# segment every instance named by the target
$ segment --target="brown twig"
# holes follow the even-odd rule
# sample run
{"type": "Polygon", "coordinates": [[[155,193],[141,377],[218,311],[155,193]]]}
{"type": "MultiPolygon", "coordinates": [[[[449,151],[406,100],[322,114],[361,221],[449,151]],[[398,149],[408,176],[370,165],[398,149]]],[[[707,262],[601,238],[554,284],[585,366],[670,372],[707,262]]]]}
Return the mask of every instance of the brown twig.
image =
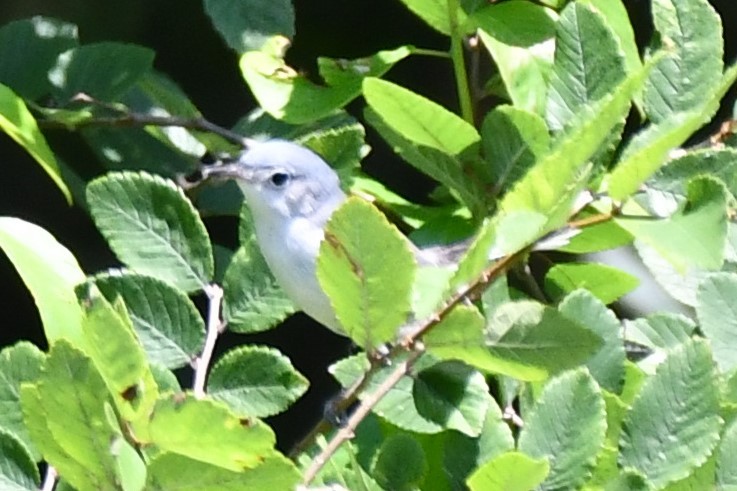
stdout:
{"type": "Polygon", "coordinates": [[[143,127],[147,126],[168,127],[179,127],[191,130],[213,133],[241,147],[247,147],[249,139],[233,131],[215,124],[202,117],[161,116],[130,111],[126,107],[116,104],[112,104],[97,100],[85,94],[77,94],[71,101],[76,102],[84,102],[118,114],[114,116],[93,116],[75,121],[40,120],[39,125],[45,128],[70,130],[96,126],[121,127],[143,127]]]}

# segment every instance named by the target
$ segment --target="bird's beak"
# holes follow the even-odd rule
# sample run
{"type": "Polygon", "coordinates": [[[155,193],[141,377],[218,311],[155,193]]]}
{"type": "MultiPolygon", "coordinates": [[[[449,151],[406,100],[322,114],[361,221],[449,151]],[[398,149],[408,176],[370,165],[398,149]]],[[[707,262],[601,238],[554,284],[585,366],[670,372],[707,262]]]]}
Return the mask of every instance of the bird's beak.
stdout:
{"type": "Polygon", "coordinates": [[[203,167],[202,172],[203,179],[213,178],[216,179],[233,179],[247,181],[252,181],[254,174],[253,170],[237,162],[223,164],[203,167]]]}

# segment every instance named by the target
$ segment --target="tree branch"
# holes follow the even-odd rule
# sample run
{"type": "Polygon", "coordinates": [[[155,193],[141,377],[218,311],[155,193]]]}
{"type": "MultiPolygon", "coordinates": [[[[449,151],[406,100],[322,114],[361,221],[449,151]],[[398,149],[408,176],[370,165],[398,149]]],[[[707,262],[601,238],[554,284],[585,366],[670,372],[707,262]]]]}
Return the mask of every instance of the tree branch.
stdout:
{"type": "Polygon", "coordinates": [[[196,398],[202,398],[205,394],[205,386],[207,374],[214,350],[215,345],[222,328],[223,324],[220,318],[220,312],[223,295],[223,291],[221,287],[215,284],[211,284],[206,286],[204,290],[208,298],[207,332],[204,346],[201,354],[195,361],[194,372],[193,393],[196,398]]]}

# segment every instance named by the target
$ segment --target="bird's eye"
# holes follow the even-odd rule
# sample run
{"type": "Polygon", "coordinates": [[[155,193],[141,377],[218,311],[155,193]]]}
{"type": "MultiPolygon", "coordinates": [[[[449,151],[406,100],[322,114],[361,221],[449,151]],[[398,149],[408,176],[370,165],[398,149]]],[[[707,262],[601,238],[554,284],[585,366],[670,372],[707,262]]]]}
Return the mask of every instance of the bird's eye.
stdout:
{"type": "Polygon", "coordinates": [[[289,174],[281,172],[277,172],[272,174],[270,178],[270,182],[276,187],[281,187],[286,184],[289,179],[289,174]]]}

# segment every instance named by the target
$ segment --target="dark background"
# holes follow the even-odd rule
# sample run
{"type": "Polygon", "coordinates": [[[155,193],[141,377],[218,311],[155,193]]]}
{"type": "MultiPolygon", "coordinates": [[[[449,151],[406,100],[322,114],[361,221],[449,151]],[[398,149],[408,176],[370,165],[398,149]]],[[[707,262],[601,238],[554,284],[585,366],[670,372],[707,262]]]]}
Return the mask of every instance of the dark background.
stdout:
{"type": "MultiPolygon", "coordinates": [[[[229,50],[212,27],[199,1],[165,0],[0,0],[0,23],[41,14],[77,23],[81,42],[118,41],[143,45],[156,51],[155,67],[177,82],[208,119],[227,128],[256,105],[239,73],[236,54],[229,50]]],[[[295,0],[297,35],[287,57],[290,65],[309,74],[314,73],[317,56],[353,58],[405,44],[446,50],[447,42],[405,9],[399,0],[295,0]]],[[[0,215],[16,216],[44,227],[73,252],[87,274],[118,264],[85,213],[77,207],[68,207],[59,192],[38,165],[6,135],[0,133],[0,215]]],[[[322,415],[323,404],[337,388],[325,368],[351,351],[348,343],[299,313],[277,329],[258,336],[226,335],[219,344],[218,352],[238,343],[266,343],[280,348],[312,383],[309,393],[286,413],[270,420],[278,434],[280,446],[285,449],[322,415]]],[[[7,258],[0,253],[0,303],[5,314],[0,324],[0,347],[24,338],[44,347],[41,324],[32,299],[7,258]]],[[[453,109],[457,103],[449,61],[415,56],[394,67],[387,77],[453,109]]],[[[364,169],[403,194],[419,200],[430,188],[432,184],[395,159],[370,130],[367,138],[374,150],[364,163],[364,169]]],[[[737,6],[733,0],[711,0],[723,19],[728,63],[734,60],[737,41],[737,6]]],[[[86,166],[94,166],[93,157],[73,133],[59,132],[47,134],[53,147],[86,166]]],[[[626,0],[640,46],[646,46],[652,32],[648,0],[626,0]]],[[[207,224],[216,240],[233,241],[236,225],[234,221],[212,220],[207,224]]],[[[724,105],[721,118],[731,115],[732,95],[724,105]]],[[[360,101],[349,106],[353,115],[360,116],[360,101]]],[[[184,385],[190,385],[186,373],[182,375],[184,385]]]]}

